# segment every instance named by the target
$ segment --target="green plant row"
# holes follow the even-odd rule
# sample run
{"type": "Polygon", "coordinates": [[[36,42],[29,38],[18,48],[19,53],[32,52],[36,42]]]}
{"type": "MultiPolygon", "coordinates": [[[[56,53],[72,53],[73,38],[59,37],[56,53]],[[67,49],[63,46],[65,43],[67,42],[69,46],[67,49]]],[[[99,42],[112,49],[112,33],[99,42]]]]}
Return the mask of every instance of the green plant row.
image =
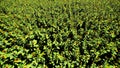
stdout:
{"type": "Polygon", "coordinates": [[[120,66],[120,12],[120,1],[118,0],[92,0],[94,1],[88,0],[33,0],[35,1],[29,0],[1,0],[0,3],[0,67],[3,68],[119,68],[120,66]]]}

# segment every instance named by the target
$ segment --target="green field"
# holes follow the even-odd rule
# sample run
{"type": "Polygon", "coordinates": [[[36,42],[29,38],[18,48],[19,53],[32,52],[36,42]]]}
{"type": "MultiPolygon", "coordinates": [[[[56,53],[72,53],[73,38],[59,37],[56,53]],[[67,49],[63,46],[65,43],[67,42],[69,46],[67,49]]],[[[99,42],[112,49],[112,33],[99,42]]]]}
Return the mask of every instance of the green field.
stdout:
{"type": "Polygon", "coordinates": [[[120,0],[0,0],[0,68],[120,68],[120,0]]]}

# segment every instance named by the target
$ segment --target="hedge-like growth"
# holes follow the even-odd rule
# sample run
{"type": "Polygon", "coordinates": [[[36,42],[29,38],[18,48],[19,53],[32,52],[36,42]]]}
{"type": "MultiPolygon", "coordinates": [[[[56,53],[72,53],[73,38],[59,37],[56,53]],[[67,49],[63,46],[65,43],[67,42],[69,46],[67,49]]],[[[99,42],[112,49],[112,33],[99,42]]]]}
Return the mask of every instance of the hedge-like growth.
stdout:
{"type": "Polygon", "coordinates": [[[109,68],[120,67],[120,1],[118,0],[64,0],[13,0],[1,0],[0,3],[0,67],[3,68],[86,68],[97,68],[95,67],[109,68]]]}

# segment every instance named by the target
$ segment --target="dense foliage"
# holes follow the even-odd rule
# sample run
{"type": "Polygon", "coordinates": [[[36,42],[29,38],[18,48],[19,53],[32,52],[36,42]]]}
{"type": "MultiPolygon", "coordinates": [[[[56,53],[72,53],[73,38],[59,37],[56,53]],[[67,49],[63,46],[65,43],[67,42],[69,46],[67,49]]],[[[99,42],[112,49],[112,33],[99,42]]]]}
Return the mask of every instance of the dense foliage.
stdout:
{"type": "Polygon", "coordinates": [[[0,0],[0,67],[3,68],[86,68],[97,68],[95,67],[109,68],[120,67],[120,1],[118,0],[0,0]]]}

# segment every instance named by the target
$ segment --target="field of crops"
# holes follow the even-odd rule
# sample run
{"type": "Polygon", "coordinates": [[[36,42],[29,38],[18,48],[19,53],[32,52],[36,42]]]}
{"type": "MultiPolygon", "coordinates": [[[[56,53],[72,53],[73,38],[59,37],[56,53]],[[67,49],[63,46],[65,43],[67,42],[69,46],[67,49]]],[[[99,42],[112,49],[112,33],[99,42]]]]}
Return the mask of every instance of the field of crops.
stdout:
{"type": "Polygon", "coordinates": [[[0,68],[120,68],[120,0],[0,0],[0,68]]]}

